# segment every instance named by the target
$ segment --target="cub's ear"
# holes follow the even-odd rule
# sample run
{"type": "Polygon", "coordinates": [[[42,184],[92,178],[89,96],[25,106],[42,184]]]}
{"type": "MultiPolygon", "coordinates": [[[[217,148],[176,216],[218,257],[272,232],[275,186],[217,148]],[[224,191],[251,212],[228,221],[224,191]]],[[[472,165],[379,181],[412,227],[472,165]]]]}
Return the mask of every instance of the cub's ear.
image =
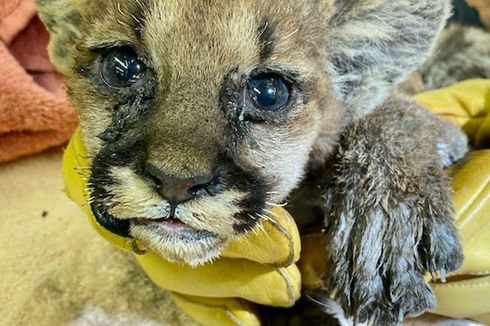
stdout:
{"type": "Polygon", "coordinates": [[[330,56],[328,64],[328,70],[331,75],[334,89],[345,104],[348,111],[355,119],[369,112],[385,101],[395,84],[405,80],[409,74],[420,66],[431,54],[434,48],[435,40],[440,33],[450,13],[450,0],[337,0],[338,8],[331,22],[328,49],[330,56]]]}
{"type": "Polygon", "coordinates": [[[73,63],[73,54],[80,35],[80,30],[82,22],[82,11],[86,9],[88,0],[35,0],[38,8],[38,13],[40,18],[43,22],[50,33],[49,53],[51,61],[60,72],[65,75],[70,74],[73,63]]]}

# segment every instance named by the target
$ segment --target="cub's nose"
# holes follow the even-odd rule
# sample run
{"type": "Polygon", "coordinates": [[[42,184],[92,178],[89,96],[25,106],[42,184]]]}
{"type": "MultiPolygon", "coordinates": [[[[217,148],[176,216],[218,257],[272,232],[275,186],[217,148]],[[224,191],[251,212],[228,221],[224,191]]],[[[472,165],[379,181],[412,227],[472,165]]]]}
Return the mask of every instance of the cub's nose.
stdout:
{"type": "Polygon", "coordinates": [[[209,175],[200,175],[190,178],[181,178],[170,175],[150,164],[146,164],[146,172],[156,181],[159,194],[166,199],[173,205],[177,205],[190,200],[203,191],[208,191],[207,186],[213,181],[213,177],[209,175]]]}

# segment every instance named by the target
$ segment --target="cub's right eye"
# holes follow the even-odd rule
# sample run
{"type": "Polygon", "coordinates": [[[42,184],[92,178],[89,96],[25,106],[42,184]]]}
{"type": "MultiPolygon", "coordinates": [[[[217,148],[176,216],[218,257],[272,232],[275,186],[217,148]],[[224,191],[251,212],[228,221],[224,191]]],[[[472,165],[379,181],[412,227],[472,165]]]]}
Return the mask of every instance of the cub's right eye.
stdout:
{"type": "Polygon", "coordinates": [[[103,57],[101,67],[101,76],[104,82],[109,86],[115,88],[123,88],[128,87],[143,77],[147,68],[143,62],[139,59],[137,54],[132,49],[127,47],[113,49],[103,57]]]}

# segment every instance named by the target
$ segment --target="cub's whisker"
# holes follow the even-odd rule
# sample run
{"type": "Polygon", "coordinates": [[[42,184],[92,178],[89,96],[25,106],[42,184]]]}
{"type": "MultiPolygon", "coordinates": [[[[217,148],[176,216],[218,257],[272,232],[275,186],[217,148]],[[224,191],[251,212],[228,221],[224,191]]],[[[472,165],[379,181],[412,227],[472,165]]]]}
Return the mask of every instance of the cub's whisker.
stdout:
{"type": "Polygon", "coordinates": [[[275,213],[272,211],[268,209],[263,209],[263,211],[269,214],[278,219],[279,219],[279,216],[275,213]]]}
{"type": "Polygon", "coordinates": [[[277,207],[284,207],[288,205],[288,202],[280,203],[265,202],[267,205],[277,207]]]}

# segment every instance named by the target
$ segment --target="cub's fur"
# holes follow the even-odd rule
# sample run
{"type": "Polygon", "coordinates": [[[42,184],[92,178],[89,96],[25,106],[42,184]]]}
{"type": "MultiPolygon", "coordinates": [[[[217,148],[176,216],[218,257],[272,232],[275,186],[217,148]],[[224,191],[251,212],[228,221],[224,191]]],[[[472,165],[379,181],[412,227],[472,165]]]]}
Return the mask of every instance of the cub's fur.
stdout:
{"type": "Polygon", "coordinates": [[[434,296],[422,277],[425,272],[452,271],[462,263],[461,250],[451,216],[450,186],[441,169],[464,155],[467,141],[460,131],[432,116],[429,112],[392,90],[428,58],[450,12],[449,0],[280,0],[269,1],[247,0],[144,0],[95,2],[87,0],[37,0],[42,18],[52,35],[50,50],[52,60],[67,79],[69,96],[79,115],[80,123],[92,162],[90,181],[92,209],[111,231],[139,239],[153,251],[169,259],[196,265],[215,258],[229,240],[254,228],[272,206],[290,197],[301,225],[325,216],[328,267],[323,291],[340,302],[347,314],[361,321],[390,324],[434,305],[434,296]],[[264,111],[251,106],[245,92],[247,80],[260,73],[278,74],[289,83],[290,102],[278,111],[264,111]],[[147,68],[130,87],[112,88],[100,77],[105,58],[114,48],[131,48],[147,68]],[[214,189],[177,205],[167,200],[152,176],[155,170],[173,180],[195,180],[203,175],[212,177],[214,189]],[[154,221],[169,219],[179,226],[154,221]]]}
{"type": "Polygon", "coordinates": [[[452,23],[443,32],[438,40],[437,55],[434,56],[421,67],[420,72],[426,88],[431,89],[446,87],[463,80],[474,78],[490,78],[490,33],[481,29],[452,23]]]}

